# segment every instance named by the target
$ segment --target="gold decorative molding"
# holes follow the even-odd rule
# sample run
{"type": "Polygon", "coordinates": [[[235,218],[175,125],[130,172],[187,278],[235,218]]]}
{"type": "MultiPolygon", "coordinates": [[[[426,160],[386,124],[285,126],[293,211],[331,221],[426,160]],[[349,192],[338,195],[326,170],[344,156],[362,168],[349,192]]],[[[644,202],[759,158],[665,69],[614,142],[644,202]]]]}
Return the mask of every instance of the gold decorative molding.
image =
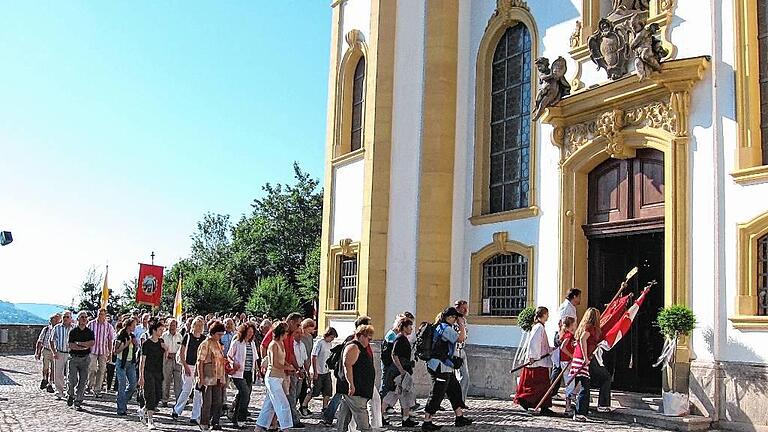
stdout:
{"type": "MultiPolygon", "coordinates": [[[[525,1],[508,1],[498,0],[496,10],[489,20],[479,47],[476,63],[474,154],[472,209],[470,221],[473,225],[493,223],[531,217],[538,215],[537,177],[538,173],[537,157],[538,129],[533,122],[530,127],[528,207],[497,213],[490,213],[490,188],[489,183],[490,173],[491,98],[493,56],[498,43],[508,28],[521,23],[526,26],[531,38],[531,60],[539,56],[539,34],[534,19],[525,1]]],[[[537,71],[533,61],[531,61],[531,95],[535,94],[537,79],[537,71]]]]}
{"type": "Polygon", "coordinates": [[[626,134],[638,130],[655,130],[655,134],[671,135],[676,138],[687,138],[689,134],[688,118],[690,113],[690,90],[694,84],[702,79],[709,62],[708,56],[666,62],[663,71],[654,75],[642,83],[629,75],[623,78],[566,98],[557,105],[549,108],[542,121],[553,125],[552,142],[561,148],[561,164],[586,144],[596,141],[603,143],[605,152],[611,157],[620,159],[634,157],[633,149],[624,145],[626,134]]]}
{"type": "Polygon", "coordinates": [[[501,254],[507,255],[515,253],[525,257],[528,263],[527,274],[527,306],[533,305],[535,300],[534,289],[534,276],[535,272],[534,259],[534,250],[533,246],[526,245],[510,239],[507,231],[493,233],[492,242],[471,255],[470,272],[470,320],[471,324],[494,325],[517,325],[517,317],[504,317],[483,315],[482,299],[483,281],[483,264],[495,256],[501,254]]]}
{"type": "Polygon", "coordinates": [[[356,29],[352,29],[345,35],[345,39],[350,49],[362,49],[364,41],[364,37],[362,31],[356,29]]]}
{"type": "Polygon", "coordinates": [[[733,327],[740,330],[749,330],[768,331],[768,316],[748,316],[736,315],[728,318],[731,322],[733,327]]]}
{"type": "Polygon", "coordinates": [[[758,241],[764,236],[768,235],[768,211],[744,223],[738,224],[737,229],[737,277],[738,291],[735,312],[737,316],[746,317],[753,317],[758,315],[758,293],[759,289],[758,278],[758,241]]]}
{"type": "Polygon", "coordinates": [[[346,257],[351,257],[355,255],[356,249],[352,247],[352,240],[348,238],[340,240],[339,244],[340,254],[346,257]]]}
{"type": "MultiPolygon", "coordinates": [[[[598,30],[598,24],[601,17],[601,0],[582,0],[582,13],[579,21],[578,36],[579,44],[575,46],[571,45],[570,55],[576,64],[574,77],[570,81],[573,93],[585,90],[585,84],[581,81],[582,75],[582,70],[585,64],[591,64],[589,49],[587,43],[587,38],[598,30]]],[[[650,0],[646,23],[649,25],[654,23],[659,25],[661,42],[663,47],[668,50],[668,55],[663,60],[675,59],[677,54],[677,48],[671,41],[671,25],[676,4],[676,0],[650,0]]],[[[575,40],[576,31],[570,40],[575,40]]]]}
{"type": "Polygon", "coordinates": [[[760,183],[768,181],[768,165],[762,165],[754,167],[736,170],[730,174],[736,183],[746,185],[760,183]]]}
{"type": "Polygon", "coordinates": [[[538,216],[539,212],[539,206],[531,206],[528,207],[496,213],[492,213],[470,217],[469,220],[472,225],[480,225],[497,223],[528,218],[538,216]]]}
{"type": "Polygon", "coordinates": [[[368,46],[363,39],[363,33],[359,30],[351,29],[344,37],[348,45],[338,67],[338,77],[336,81],[335,102],[334,108],[335,112],[333,158],[334,162],[338,159],[352,152],[351,147],[352,110],[354,77],[354,73],[358,63],[362,59],[366,60],[365,75],[365,88],[363,102],[363,134],[361,148],[365,148],[365,119],[368,114],[367,102],[370,96],[370,88],[367,84],[369,80],[368,46]]]}
{"type": "Polygon", "coordinates": [[[736,170],[732,175],[737,182],[749,183],[768,179],[768,176],[754,176],[744,175],[743,171],[764,165],[763,161],[761,125],[761,95],[759,79],[760,72],[759,57],[757,0],[734,0],[734,40],[736,95],[736,118],[738,125],[738,143],[736,157],[736,170]]]}

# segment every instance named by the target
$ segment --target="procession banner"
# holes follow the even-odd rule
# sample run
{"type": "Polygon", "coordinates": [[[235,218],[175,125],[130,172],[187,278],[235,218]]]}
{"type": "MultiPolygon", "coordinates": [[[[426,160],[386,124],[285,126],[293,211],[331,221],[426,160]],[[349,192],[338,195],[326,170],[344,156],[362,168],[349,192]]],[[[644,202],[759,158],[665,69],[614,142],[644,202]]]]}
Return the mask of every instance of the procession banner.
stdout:
{"type": "Polygon", "coordinates": [[[100,303],[100,309],[105,310],[107,309],[108,302],[109,298],[108,277],[108,267],[107,265],[104,278],[101,296],[100,303]]]}
{"type": "Polygon", "coordinates": [[[603,335],[603,339],[598,345],[594,353],[594,357],[598,362],[598,364],[602,365],[602,352],[610,350],[629,332],[634,319],[643,303],[650,288],[645,288],[640,296],[630,308],[625,312],[621,318],[608,332],[603,335]]]}
{"type": "Polygon", "coordinates": [[[163,281],[163,273],[164,267],[139,263],[140,269],[138,281],[138,286],[136,290],[136,303],[149,305],[159,307],[161,301],[161,297],[163,281]]]}
{"type": "Polygon", "coordinates": [[[182,283],[183,277],[181,274],[179,277],[178,285],[175,298],[174,303],[173,315],[179,324],[181,324],[182,315],[182,283]]]}

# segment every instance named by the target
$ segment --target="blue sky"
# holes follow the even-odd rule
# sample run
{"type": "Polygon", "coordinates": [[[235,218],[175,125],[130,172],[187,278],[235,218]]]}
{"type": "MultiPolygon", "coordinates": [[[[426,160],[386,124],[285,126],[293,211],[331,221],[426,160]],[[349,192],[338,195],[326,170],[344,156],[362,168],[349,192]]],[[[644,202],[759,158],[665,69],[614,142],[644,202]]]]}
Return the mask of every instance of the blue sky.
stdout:
{"type": "Polygon", "coordinates": [[[14,243],[0,249],[0,299],[15,302],[53,302],[69,304],[89,266],[109,264],[112,289],[138,274],[138,261],[148,261],[151,250],[157,253],[156,263],[169,266],[187,253],[196,222],[207,211],[231,214],[235,220],[249,209],[263,182],[291,182],[293,160],[316,177],[322,176],[325,137],[331,9],[325,0],[161,1],[135,1],[0,2],[0,229],[13,231],[14,243]]]}

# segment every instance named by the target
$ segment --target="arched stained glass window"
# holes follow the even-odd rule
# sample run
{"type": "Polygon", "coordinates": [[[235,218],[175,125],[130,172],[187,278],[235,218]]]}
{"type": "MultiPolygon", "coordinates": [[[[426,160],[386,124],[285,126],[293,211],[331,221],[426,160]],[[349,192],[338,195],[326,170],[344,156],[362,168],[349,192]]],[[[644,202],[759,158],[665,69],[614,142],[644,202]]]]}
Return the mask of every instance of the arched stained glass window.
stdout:
{"type": "Polygon", "coordinates": [[[363,137],[364,110],[365,64],[365,60],[362,56],[356,65],[353,77],[352,110],[351,135],[350,146],[350,151],[356,151],[362,147],[363,137]]]}
{"type": "Polygon", "coordinates": [[[530,116],[531,94],[531,40],[529,31],[524,24],[520,23],[512,27],[508,28],[498,43],[494,52],[492,72],[491,99],[490,175],[489,182],[490,193],[489,212],[493,213],[529,207],[529,197],[531,125],[530,116]]]}

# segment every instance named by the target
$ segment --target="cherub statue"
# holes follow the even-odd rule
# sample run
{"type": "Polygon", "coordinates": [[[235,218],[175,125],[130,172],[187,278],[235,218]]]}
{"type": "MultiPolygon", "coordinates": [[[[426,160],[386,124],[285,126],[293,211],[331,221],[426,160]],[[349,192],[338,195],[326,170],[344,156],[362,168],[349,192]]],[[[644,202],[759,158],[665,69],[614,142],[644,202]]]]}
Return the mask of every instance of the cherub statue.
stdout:
{"type": "Polygon", "coordinates": [[[582,25],[581,21],[577,20],[575,26],[575,27],[570,37],[570,46],[571,48],[575,48],[579,46],[581,42],[581,39],[582,25]]]}
{"type": "Polygon", "coordinates": [[[657,23],[653,23],[647,26],[645,21],[639,14],[635,14],[630,21],[634,37],[630,46],[636,56],[635,61],[636,73],[641,81],[650,76],[653,71],[661,71],[662,67],[661,63],[661,59],[670,53],[662,46],[661,41],[653,36],[661,29],[657,23]]]}
{"type": "Polygon", "coordinates": [[[545,109],[559,102],[565,96],[570,94],[571,86],[564,77],[567,70],[567,65],[565,60],[561,55],[553,62],[550,70],[550,64],[548,59],[544,57],[539,57],[535,62],[539,75],[539,88],[536,97],[534,110],[532,114],[534,122],[539,119],[545,109]]]}

